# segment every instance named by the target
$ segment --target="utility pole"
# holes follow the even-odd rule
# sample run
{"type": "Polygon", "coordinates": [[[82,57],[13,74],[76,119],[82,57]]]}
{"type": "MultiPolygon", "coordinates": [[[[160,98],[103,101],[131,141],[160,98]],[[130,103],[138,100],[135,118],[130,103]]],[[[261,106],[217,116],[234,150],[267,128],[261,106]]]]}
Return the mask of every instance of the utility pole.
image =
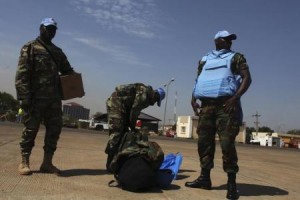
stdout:
{"type": "Polygon", "coordinates": [[[168,97],[168,92],[169,86],[175,79],[176,78],[172,78],[168,83],[163,86],[166,87],[166,95],[165,100],[166,98],[165,102],[164,115],[163,125],[162,130],[164,133],[165,125],[166,112],[168,97]]]}
{"type": "Polygon", "coordinates": [[[174,112],[174,124],[178,123],[177,122],[176,120],[177,116],[176,111],[177,97],[177,90],[175,93],[175,99],[174,112]]]}
{"type": "Polygon", "coordinates": [[[258,132],[258,128],[259,120],[258,119],[261,115],[260,116],[256,110],[256,114],[251,116],[254,117],[255,117],[255,123],[254,121],[256,131],[256,135],[258,132]]]}

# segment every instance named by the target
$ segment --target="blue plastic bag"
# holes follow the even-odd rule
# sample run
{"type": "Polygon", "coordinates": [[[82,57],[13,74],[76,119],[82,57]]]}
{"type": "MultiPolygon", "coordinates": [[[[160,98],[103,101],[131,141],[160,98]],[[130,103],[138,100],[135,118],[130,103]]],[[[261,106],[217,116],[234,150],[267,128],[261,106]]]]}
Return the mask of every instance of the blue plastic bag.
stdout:
{"type": "Polygon", "coordinates": [[[171,153],[169,154],[165,155],[163,163],[161,165],[160,169],[157,174],[158,175],[157,180],[159,186],[163,188],[170,186],[171,182],[176,179],[178,173],[181,165],[182,163],[183,158],[182,154],[178,153],[176,154],[171,153]]]}

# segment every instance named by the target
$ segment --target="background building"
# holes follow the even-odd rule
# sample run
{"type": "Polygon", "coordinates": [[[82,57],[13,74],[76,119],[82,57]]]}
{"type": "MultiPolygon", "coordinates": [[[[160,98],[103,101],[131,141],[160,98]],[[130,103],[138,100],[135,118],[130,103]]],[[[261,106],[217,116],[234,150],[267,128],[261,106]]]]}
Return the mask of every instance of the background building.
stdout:
{"type": "MultiPolygon", "coordinates": [[[[177,137],[184,138],[191,138],[196,139],[198,138],[197,131],[198,119],[200,118],[197,116],[178,116],[178,119],[176,125],[176,133],[177,137]]],[[[243,124],[240,128],[240,130],[238,135],[236,138],[236,142],[242,143],[246,143],[246,125],[244,122],[243,124]]],[[[218,135],[217,133],[216,136],[216,140],[219,140],[218,135]]]]}
{"type": "Polygon", "coordinates": [[[158,133],[158,124],[161,120],[145,113],[141,112],[138,118],[139,122],[138,120],[138,127],[139,125],[141,129],[147,129],[147,131],[152,132],[158,133]]]}
{"type": "Polygon", "coordinates": [[[74,102],[70,102],[63,105],[63,114],[68,116],[74,119],[89,119],[89,115],[90,111],[89,109],[85,108],[81,105],[74,102]]]}

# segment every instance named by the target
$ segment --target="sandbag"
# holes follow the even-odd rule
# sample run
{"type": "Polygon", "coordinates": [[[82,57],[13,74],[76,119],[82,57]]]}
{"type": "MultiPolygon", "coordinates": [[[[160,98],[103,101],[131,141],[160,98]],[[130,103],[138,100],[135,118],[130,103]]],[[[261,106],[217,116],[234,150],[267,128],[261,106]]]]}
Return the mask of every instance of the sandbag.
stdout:
{"type": "Polygon", "coordinates": [[[116,181],[118,186],[122,188],[122,189],[135,192],[147,189],[156,185],[157,181],[156,178],[156,174],[160,167],[164,159],[164,154],[160,146],[156,142],[148,141],[148,138],[142,137],[140,133],[136,132],[126,132],[124,136],[120,145],[119,151],[114,157],[111,163],[110,168],[111,168],[115,178],[115,180],[109,182],[109,186],[115,186],[111,184],[116,181]]]}
{"type": "Polygon", "coordinates": [[[135,157],[127,160],[120,169],[118,175],[118,183],[120,184],[121,188],[125,190],[134,192],[143,191],[148,189],[151,188],[156,185],[156,176],[155,178],[156,173],[146,160],[141,157],[135,157]]]}

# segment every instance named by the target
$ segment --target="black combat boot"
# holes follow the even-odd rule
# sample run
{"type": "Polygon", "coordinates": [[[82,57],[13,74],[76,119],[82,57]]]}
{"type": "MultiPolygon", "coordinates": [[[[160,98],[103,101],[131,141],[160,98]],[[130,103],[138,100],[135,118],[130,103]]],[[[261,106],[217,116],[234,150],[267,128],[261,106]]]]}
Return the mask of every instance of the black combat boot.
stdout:
{"type": "Polygon", "coordinates": [[[211,189],[211,185],[212,185],[210,177],[210,170],[204,169],[201,170],[201,175],[195,180],[191,182],[186,182],[185,185],[187,187],[196,188],[200,188],[204,189],[209,190],[211,189]]]}
{"type": "Polygon", "coordinates": [[[52,162],[53,158],[53,154],[52,153],[48,153],[44,152],[44,156],[43,161],[40,167],[40,172],[45,173],[49,173],[54,174],[58,176],[62,175],[61,174],[61,171],[55,166],[54,166],[52,162]]]}
{"type": "Polygon", "coordinates": [[[231,200],[235,200],[239,198],[239,194],[236,186],[236,173],[228,173],[227,191],[227,193],[226,198],[231,200]]]}

